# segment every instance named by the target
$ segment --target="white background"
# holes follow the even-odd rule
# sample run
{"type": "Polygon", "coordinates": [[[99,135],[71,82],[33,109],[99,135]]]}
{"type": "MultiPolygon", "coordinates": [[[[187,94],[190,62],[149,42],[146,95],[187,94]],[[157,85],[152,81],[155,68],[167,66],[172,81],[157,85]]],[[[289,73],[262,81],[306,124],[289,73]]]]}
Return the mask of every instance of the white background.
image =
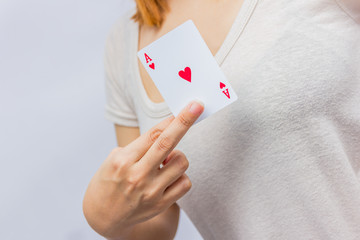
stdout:
{"type": "MultiPolygon", "coordinates": [[[[87,224],[82,214],[82,199],[89,180],[116,143],[113,124],[104,119],[104,102],[103,55],[105,38],[111,26],[120,15],[135,3],[129,0],[110,0],[106,1],[94,0],[0,0],[0,165],[0,239],[7,240],[21,239],[52,240],[64,239],[75,240],[83,240],[102,239],[87,224]]],[[[176,239],[196,240],[202,239],[182,211],[181,220],[176,239]]]]}

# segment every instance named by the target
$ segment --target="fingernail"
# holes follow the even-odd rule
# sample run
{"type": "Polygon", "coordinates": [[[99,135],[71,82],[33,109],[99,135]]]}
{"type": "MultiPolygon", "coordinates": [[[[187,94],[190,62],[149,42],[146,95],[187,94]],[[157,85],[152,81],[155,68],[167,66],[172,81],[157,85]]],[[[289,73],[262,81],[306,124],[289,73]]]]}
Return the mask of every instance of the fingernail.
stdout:
{"type": "Polygon", "coordinates": [[[200,115],[202,113],[204,105],[201,101],[197,100],[195,100],[195,102],[194,100],[190,106],[189,111],[194,114],[196,115],[200,115]]]}

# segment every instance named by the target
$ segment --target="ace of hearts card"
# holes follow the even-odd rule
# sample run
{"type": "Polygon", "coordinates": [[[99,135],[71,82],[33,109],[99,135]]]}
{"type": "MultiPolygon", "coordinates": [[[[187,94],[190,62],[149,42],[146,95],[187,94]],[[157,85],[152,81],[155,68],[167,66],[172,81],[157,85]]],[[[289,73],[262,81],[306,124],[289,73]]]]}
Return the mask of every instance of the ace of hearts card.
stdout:
{"type": "Polygon", "coordinates": [[[155,84],[174,116],[177,116],[180,112],[190,101],[198,99],[204,103],[204,111],[195,123],[199,122],[204,119],[237,100],[237,96],[215,59],[192,20],[188,20],[140,50],[137,54],[141,62],[155,84]]]}

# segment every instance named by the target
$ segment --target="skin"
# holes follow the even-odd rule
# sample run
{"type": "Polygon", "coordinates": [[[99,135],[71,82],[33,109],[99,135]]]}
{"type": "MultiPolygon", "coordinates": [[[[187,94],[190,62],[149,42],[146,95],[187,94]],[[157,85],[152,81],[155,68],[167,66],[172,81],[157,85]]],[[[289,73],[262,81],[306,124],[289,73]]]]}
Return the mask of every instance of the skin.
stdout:
{"type": "MultiPolygon", "coordinates": [[[[169,5],[170,9],[175,9],[170,11],[160,29],[154,27],[144,26],[140,27],[139,36],[138,49],[141,49],[162,36],[177,26],[189,19],[192,19],[213,55],[215,55],[219,49],[231,27],[243,3],[243,0],[199,0],[195,1],[191,0],[170,0],[169,5]],[[206,6],[206,11],[204,10],[204,6],[206,6]]],[[[138,59],[138,63],[143,84],[149,98],[156,103],[163,102],[164,100],[153,82],[143,66],[138,59]]]]}
{"type": "MultiPolygon", "coordinates": [[[[119,126],[115,125],[118,147],[112,151],[91,180],[83,200],[83,212],[89,224],[96,232],[110,240],[148,240],[152,239],[161,240],[170,240],[175,236],[179,219],[179,207],[175,202],[190,190],[191,182],[185,173],[189,163],[184,153],[174,149],[178,143],[202,112],[204,108],[200,105],[198,114],[191,113],[188,106],[175,118],[168,118],[152,128],[147,133],[140,135],[139,128],[119,126]],[[159,166],[163,161],[164,166],[161,170],[159,166]]],[[[139,36],[138,49],[142,48],[190,18],[194,21],[210,50],[215,55],[223,42],[244,0],[201,0],[197,1],[187,0],[178,1],[170,0],[168,5],[172,10],[167,16],[162,26],[158,29],[154,27],[142,26],[139,30],[139,36]]],[[[143,85],[149,98],[154,102],[158,103],[164,101],[155,85],[140,62],[138,62],[143,85]]]]}
{"type": "Polygon", "coordinates": [[[170,207],[191,188],[191,182],[185,172],[188,167],[189,163],[185,155],[181,151],[173,149],[204,110],[203,105],[192,101],[176,118],[172,116],[164,120],[150,129],[147,133],[140,136],[124,147],[118,147],[113,150],[91,180],[83,200],[83,208],[84,214],[90,226],[101,235],[109,239],[145,239],[136,237],[137,232],[133,228],[138,229],[137,224],[147,221],[170,207]],[[164,167],[159,167],[162,162],[164,167]]]}

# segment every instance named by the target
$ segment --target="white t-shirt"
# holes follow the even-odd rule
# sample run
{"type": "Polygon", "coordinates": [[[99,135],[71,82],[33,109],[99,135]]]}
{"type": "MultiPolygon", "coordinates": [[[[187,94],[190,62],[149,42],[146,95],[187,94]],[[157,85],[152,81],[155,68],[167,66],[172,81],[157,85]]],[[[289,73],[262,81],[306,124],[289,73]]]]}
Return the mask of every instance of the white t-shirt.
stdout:
{"type": "MultiPolygon", "coordinates": [[[[337,240],[360,239],[360,28],[355,18],[334,0],[245,0],[223,44],[215,57],[239,97],[237,101],[192,127],[176,148],[185,153],[190,163],[187,173],[193,184],[191,190],[176,203],[186,212],[205,240],[240,239],[251,240],[274,239],[332,239],[337,240]]],[[[138,24],[129,19],[135,8],[123,15],[114,26],[109,36],[106,47],[106,87],[107,93],[106,118],[114,123],[125,126],[138,126],[142,134],[171,114],[166,102],[154,103],[149,99],[141,82],[137,60],[138,24]]]]}

